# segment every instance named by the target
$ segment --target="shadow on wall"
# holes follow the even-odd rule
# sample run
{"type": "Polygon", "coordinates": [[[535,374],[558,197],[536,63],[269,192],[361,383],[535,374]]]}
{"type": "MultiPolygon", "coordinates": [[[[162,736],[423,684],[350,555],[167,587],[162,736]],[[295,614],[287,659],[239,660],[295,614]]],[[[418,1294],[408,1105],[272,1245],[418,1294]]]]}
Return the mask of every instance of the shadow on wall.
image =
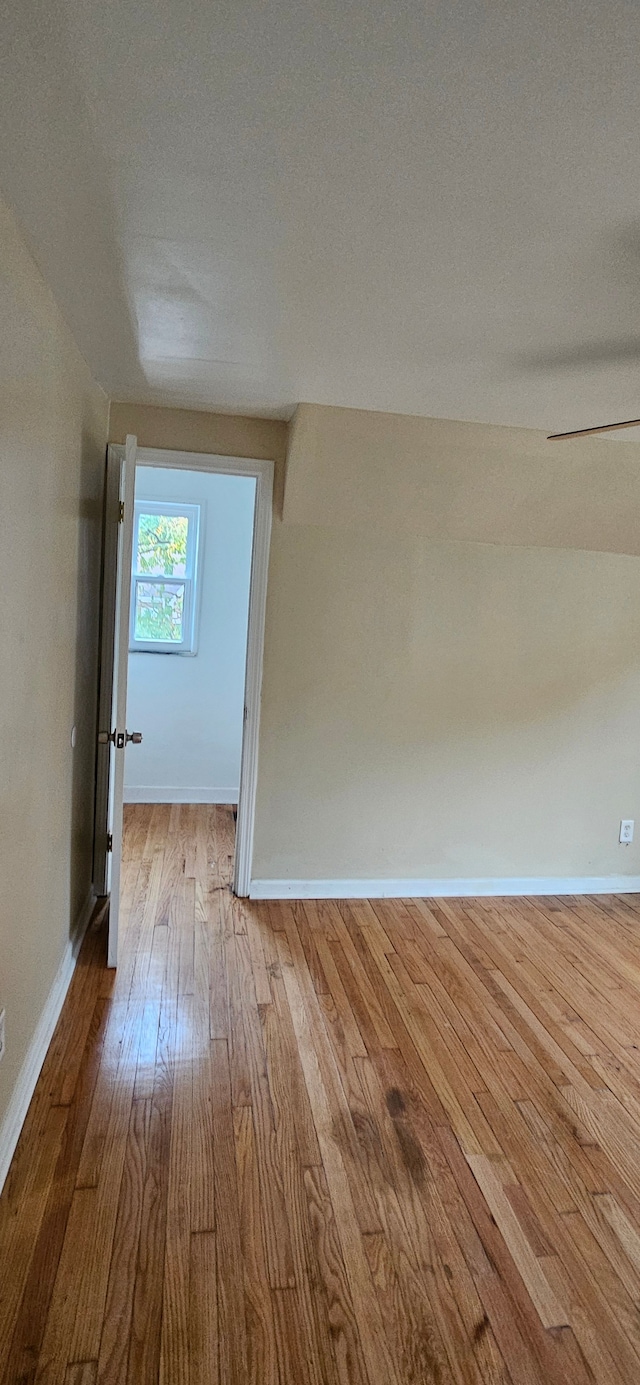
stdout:
{"type": "Polygon", "coordinates": [[[337,718],[357,739],[377,736],[383,725],[386,742],[399,747],[424,739],[452,737],[541,722],[640,673],[640,563],[638,558],[567,550],[513,548],[384,538],[282,527],[280,533],[286,552],[278,556],[290,576],[274,574],[271,588],[287,598],[266,656],[269,673],[279,659],[278,686],[286,679],[287,701],[318,725],[337,718]]]}
{"type": "Polygon", "coordinates": [[[548,717],[566,713],[590,696],[618,687],[630,674],[640,675],[640,561],[633,557],[551,550],[496,549],[479,549],[473,555],[458,549],[443,574],[436,556],[423,553],[418,563],[411,653],[415,658],[414,698],[407,710],[409,721],[417,715],[432,721],[434,708],[440,734],[458,736],[463,726],[495,730],[544,722],[548,717]],[[438,647],[438,661],[428,660],[426,651],[438,647]],[[425,602],[425,591],[434,595],[425,602]]]}

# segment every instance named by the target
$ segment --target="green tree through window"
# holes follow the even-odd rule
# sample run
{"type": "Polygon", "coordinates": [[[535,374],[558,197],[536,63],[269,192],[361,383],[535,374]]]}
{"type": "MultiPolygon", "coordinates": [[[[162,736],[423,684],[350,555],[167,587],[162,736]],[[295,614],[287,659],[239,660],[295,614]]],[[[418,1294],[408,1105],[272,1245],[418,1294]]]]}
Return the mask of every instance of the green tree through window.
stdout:
{"type": "Polygon", "coordinates": [[[201,505],[170,501],[136,500],[132,562],[132,591],[130,633],[130,648],[144,652],[195,653],[196,587],[201,505]]]}
{"type": "Polygon", "coordinates": [[[150,575],[175,576],[184,576],[186,571],[188,528],[189,524],[187,517],[156,514],[143,514],[139,515],[138,536],[138,572],[150,575]]]}
{"type": "Polygon", "coordinates": [[[151,583],[137,582],[135,622],[135,639],[145,641],[181,643],[183,639],[183,624],[184,590],[182,585],[155,582],[151,583]]]}

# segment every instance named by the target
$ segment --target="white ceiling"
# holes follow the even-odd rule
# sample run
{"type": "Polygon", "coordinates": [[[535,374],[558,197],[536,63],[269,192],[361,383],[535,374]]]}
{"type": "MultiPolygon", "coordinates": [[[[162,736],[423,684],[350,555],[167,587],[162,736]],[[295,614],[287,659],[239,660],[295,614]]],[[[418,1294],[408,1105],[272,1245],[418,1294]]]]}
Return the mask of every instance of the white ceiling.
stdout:
{"type": "Polygon", "coordinates": [[[114,397],[288,416],[298,400],[559,429],[640,414],[640,5],[617,0],[298,0],[25,0],[4,10],[0,67],[0,185],[21,219],[30,243],[95,374],[114,397]]]}

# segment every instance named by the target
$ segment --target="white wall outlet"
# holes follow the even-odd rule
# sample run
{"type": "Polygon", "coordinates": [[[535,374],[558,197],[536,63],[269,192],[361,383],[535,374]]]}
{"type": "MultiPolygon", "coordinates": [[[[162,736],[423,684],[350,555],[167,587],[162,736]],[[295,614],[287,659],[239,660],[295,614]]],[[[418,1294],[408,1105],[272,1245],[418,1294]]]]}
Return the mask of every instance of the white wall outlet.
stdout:
{"type": "Polygon", "coordinates": [[[0,1062],[5,1055],[5,1010],[0,1011],[0,1062]]]}
{"type": "Polygon", "coordinates": [[[631,844],[633,840],[634,830],[634,820],[621,820],[620,825],[619,842],[622,844],[631,844]]]}

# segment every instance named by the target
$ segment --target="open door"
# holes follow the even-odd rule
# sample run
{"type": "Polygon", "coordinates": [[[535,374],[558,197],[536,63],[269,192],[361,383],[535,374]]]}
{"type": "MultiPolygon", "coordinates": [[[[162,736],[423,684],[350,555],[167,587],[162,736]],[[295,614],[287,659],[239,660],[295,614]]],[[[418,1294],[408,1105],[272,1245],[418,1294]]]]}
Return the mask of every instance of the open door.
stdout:
{"type": "Polygon", "coordinates": [[[116,967],[117,957],[123,815],[124,759],[126,744],[142,740],[138,732],[130,734],[126,728],[126,715],[130,601],[137,439],[129,434],[125,448],[110,446],[108,450],[105,504],[101,638],[96,775],[96,800],[94,846],[94,886],[97,896],[110,896],[109,917],[108,966],[116,967]]]}

